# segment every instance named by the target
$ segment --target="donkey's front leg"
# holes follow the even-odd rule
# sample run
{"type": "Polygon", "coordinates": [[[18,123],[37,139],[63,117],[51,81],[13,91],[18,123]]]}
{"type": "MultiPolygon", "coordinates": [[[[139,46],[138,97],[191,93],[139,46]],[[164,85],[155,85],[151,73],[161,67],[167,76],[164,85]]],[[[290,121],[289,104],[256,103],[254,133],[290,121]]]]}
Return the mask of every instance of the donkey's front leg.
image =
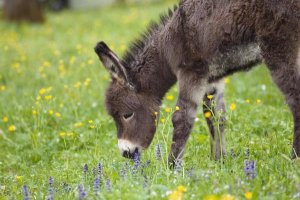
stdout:
{"type": "Polygon", "coordinates": [[[179,97],[176,105],[180,108],[173,115],[172,121],[174,129],[173,138],[173,142],[171,148],[171,152],[169,156],[169,162],[172,166],[176,166],[181,163],[182,158],[184,149],[186,143],[193,125],[197,110],[198,105],[202,102],[203,95],[204,95],[206,86],[205,81],[197,81],[191,82],[192,78],[179,79],[179,86],[180,88],[179,97]],[[187,82],[182,82],[187,80],[187,82]]]}

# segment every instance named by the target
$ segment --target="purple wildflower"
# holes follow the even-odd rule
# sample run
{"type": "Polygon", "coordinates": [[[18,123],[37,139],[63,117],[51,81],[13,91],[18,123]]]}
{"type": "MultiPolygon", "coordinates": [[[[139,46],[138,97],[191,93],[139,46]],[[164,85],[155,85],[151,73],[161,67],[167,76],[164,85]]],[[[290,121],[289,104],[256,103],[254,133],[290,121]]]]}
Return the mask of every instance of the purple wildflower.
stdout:
{"type": "Polygon", "coordinates": [[[97,170],[95,166],[93,169],[93,174],[96,178],[97,172],[97,170]]]}
{"type": "Polygon", "coordinates": [[[94,181],[94,190],[96,196],[99,192],[100,190],[100,178],[98,177],[96,177],[94,181]]]}
{"type": "Polygon", "coordinates": [[[161,148],[160,144],[157,144],[156,149],[156,159],[160,161],[162,156],[161,155],[161,148]]]}
{"type": "Polygon", "coordinates": [[[99,161],[97,168],[98,166],[98,174],[101,178],[103,168],[101,163],[99,161]]]}
{"type": "Polygon", "coordinates": [[[248,179],[254,179],[256,175],[256,165],[255,161],[252,161],[246,160],[245,163],[244,171],[248,179]]]}
{"type": "Polygon", "coordinates": [[[134,169],[137,169],[139,167],[140,163],[140,153],[136,152],[134,154],[134,169]]]}
{"type": "Polygon", "coordinates": [[[78,186],[79,200],[83,200],[86,196],[87,198],[87,194],[85,190],[83,185],[79,184],[78,186]]]}
{"type": "Polygon", "coordinates": [[[230,152],[232,158],[235,158],[236,156],[236,155],[233,149],[231,149],[230,152]]]}
{"type": "Polygon", "coordinates": [[[122,174],[120,174],[122,179],[125,180],[126,172],[124,168],[122,168],[120,172],[122,174]]]}
{"type": "Polygon", "coordinates": [[[250,154],[250,149],[248,148],[247,147],[246,151],[245,155],[246,153],[245,157],[248,158],[249,158],[250,154]]]}
{"type": "Polygon", "coordinates": [[[143,176],[144,180],[143,184],[143,188],[146,188],[148,185],[148,179],[146,175],[144,174],[143,176]]]}
{"type": "Polygon", "coordinates": [[[88,165],[86,163],[83,167],[83,170],[84,174],[87,174],[88,170],[88,165]]]}
{"type": "Polygon", "coordinates": [[[53,200],[54,198],[54,188],[53,187],[54,181],[53,177],[50,177],[48,181],[49,185],[48,190],[48,194],[46,199],[49,200],[53,200]]]}
{"type": "Polygon", "coordinates": [[[25,184],[23,187],[23,190],[24,200],[29,200],[30,198],[29,197],[29,193],[28,188],[25,184]]]}
{"type": "Polygon", "coordinates": [[[108,192],[111,192],[111,182],[109,178],[106,180],[106,187],[108,192]]]}

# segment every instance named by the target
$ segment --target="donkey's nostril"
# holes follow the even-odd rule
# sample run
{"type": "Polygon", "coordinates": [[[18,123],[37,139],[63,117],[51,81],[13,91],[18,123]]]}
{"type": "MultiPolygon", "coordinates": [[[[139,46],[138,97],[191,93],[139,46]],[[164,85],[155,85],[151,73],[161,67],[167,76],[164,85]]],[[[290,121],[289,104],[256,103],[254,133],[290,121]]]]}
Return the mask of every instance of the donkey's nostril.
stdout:
{"type": "Polygon", "coordinates": [[[134,157],[134,153],[135,152],[131,153],[128,151],[124,151],[122,155],[123,155],[123,157],[131,159],[135,158],[134,157]]]}

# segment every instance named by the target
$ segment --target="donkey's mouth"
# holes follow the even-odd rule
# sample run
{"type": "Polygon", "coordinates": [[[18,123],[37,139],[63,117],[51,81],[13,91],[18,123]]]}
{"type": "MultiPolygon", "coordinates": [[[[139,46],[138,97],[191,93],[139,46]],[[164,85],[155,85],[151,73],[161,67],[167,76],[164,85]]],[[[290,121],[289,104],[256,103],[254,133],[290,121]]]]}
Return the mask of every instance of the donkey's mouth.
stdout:
{"type": "Polygon", "coordinates": [[[136,149],[132,152],[128,151],[124,151],[122,155],[122,156],[126,158],[133,159],[140,154],[138,148],[134,148],[136,149]]]}

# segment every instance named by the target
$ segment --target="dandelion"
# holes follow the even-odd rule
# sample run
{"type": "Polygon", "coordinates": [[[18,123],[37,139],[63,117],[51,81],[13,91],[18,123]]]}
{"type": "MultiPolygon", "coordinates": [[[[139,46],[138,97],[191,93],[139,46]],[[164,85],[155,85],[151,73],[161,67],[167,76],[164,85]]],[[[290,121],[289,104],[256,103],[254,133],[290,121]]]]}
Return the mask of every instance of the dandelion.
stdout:
{"type": "Polygon", "coordinates": [[[23,187],[23,192],[24,200],[29,200],[30,198],[29,197],[29,193],[28,188],[25,184],[23,187]]]}
{"type": "Polygon", "coordinates": [[[176,111],[179,111],[180,109],[179,105],[178,107],[177,105],[175,108],[176,111]]]}
{"type": "Polygon", "coordinates": [[[166,109],[165,107],[165,112],[170,113],[171,112],[171,108],[167,107],[166,109]]]}
{"type": "Polygon", "coordinates": [[[133,161],[134,159],[134,169],[137,169],[139,167],[140,163],[140,153],[138,152],[134,152],[134,156],[133,161]]]}
{"type": "Polygon", "coordinates": [[[218,200],[219,199],[218,196],[214,195],[206,195],[204,198],[204,200],[218,200]]]}
{"type": "Polygon", "coordinates": [[[84,124],[82,122],[78,122],[74,124],[75,128],[79,128],[83,126],[84,124]]]}
{"type": "Polygon", "coordinates": [[[246,199],[248,200],[252,199],[253,195],[253,193],[248,191],[246,193],[245,191],[245,195],[244,193],[246,199]]]}
{"type": "Polygon", "coordinates": [[[166,119],[165,118],[161,118],[160,122],[161,120],[161,123],[165,123],[166,121],[166,119]]]}
{"type": "Polygon", "coordinates": [[[47,100],[47,101],[52,99],[53,98],[52,95],[47,95],[43,98],[46,100],[47,100]]]}
{"type": "Polygon", "coordinates": [[[90,129],[94,129],[96,127],[94,125],[90,125],[89,127],[90,129]]]}
{"type": "Polygon", "coordinates": [[[88,165],[86,163],[83,167],[83,170],[84,174],[87,174],[88,170],[88,165]]]}
{"type": "Polygon", "coordinates": [[[257,104],[260,104],[262,102],[260,101],[262,100],[258,99],[256,100],[257,104]]]}
{"type": "Polygon", "coordinates": [[[187,191],[185,187],[181,185],[177,187],[177,189],[171,192],[168,197],[169,200],[182,200],[183,198],[183,194],[187,191]]]}
{"type": "Polygon", "coordinates": [[[48,110],[48,114],[51,115],[53,115],[54,111],[52,110],[48,110]]]}
{"type": "Polygon", "coordinates": [[[233,111],[236,109],[236,104],[234,103],[233,102],[230,106],[230,110],[233,111]]]}
{"type": "Polygon", "coordinates": [[[206,97],[210,100],[213,99],[214,96],[213,95],[209,95],[206,97]]]}
{"type": "Polygon", "coordinates": [[[157,144],[156,149],[156,158],[157,160],[161,160],[161,148],[160,144],[157,144]]]}
{"type": "Polygon", "coordinates": [[[210,118],[212,115],[210,111],[206,111],[204,114],[205,118],[210,118]]]}
{"type": "Polygon", "coordinates": [[[66,132],[60,132],[59,135],[60,137],[64,138],[66,136],[66,132]]]}
{"type": "Polygon", "coordinates": [[[32,115],[37,115],[38,114],[36,110],[32,110],[32,115]]]}
{"type": "Polygon", "coordinates": [[[2,121],[5,123],[7,123],[9,120],[10,119],[6,116],[2,118],[2,121]]]}
{"type": "Polygon", "coordinates": [[[72,132],[68,132],[66,135],[69,137],[73,137],[74,135],[74,133],[72,132]]]}
{"type": "Polygon", "coordinates": [[[74,87],[78,89],[79,88],[81,87],[81,82],[78,82],[74,84],[74,87]]]}
{"type": "Polygon", "coordinates": [[[87,63],[90,65],[91,65],[95,62],[91,59],[89,59],[87,63]]]}
{"type": "Polygon", "coordinates": [[[61,115],[58,111],[57,113],[56,111],[55,116],[59,118],[60,116],[61,118],[61,115]]]}
{"type": "Polygon", "coordinates": [[[40,95],[44,95],[46,93],[46,89],[45,88],[41,88],[39,91],[39,92],[40,95]]]}
{"type": "Polygon", "coordinates": [[[6,86],[5,85],[1,85],[0,88],[1,91],[5,91],[6,90],[6,86]]]}
{"type": "Polygon", "coordinates": [[[8,128],[9,133],[10,132],[12,132],[16,131],[16,126],[12,125],[11,124],[8,128]]]}
{"type": "Polygon", "coordinates": [[[89,124],[93,124],[93,120],[89,120],[88,122],[89,124]]]}
{"type": "Polygon", "coordinates": [[[100,190],[100,178],[98,177],[96,177],[94,181],[94,191],[95,195],[99,195],[98,194],[100,190]]]}
{"type": "Polygon", "coordinates": [[[234,196],[229,194],[224,194],[226,195],[222,195],[220,198],[220,200],[233,200],[236,198],[234,196]]]}
{"type": "Polygon", "coordinates": [[[23,178],[23,176],[18,176],[17,174],[16,179],[17,181],[21,182],[23,178]]]}
{"type": "Polygon", "coordinates": [[[174,100],[174,96],[172,95],[168,95],[166,98],[166,99],[171,101],[174,100]]]}
{"type": "Polygon", "coordinates": [[[108,192],[111,192],[111,183],[110,179],[107,179],[106,182],[106,187],[108,192]]]}
{"type": "Polygon", "coordinates": [[[248,179],[254,179],[256,175],[256,165],[255,161],[252,161],[246,160],[245,163],[244,171],[246,176],[247,176],[248,179]]]}
{"type": "Polygon", "coordinates": [[[225,78],[224,80],[225,84],[226,84],[230,83],[230,79],[229,78],[225,78]]]}
{"type": "Polygon", "coordinates": [[[248,104],[252,102],[248,99],[246,99],[246,103],[248,103],[248,104]]]}
{"type": "Polygon", "coordinates": [[[82,200],[87,197],[87,194],[85,190],[83,185],[79,184],[78,186],[79,200],[82,200]]]}

